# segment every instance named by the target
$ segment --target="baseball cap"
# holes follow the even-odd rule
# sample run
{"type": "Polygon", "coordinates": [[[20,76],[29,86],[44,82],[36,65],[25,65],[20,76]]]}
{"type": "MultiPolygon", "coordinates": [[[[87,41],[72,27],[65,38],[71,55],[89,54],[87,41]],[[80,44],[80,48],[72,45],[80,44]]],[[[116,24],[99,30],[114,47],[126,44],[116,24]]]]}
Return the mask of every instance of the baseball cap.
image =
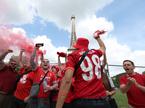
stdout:
{"type": "Polygon", "coordinates": [[[85,38],[78,38],[76,42],[73,46],[74,48],[81,49],[88,49],[89,40],[85,38]]]}

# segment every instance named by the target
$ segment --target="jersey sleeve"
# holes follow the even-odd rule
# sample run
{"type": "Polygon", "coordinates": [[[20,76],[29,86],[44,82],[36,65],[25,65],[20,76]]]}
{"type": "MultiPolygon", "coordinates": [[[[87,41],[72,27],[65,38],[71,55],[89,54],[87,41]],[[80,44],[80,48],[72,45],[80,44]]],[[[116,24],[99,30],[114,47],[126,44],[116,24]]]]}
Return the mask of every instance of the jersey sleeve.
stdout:
{"type": "Polygon", "coordinates": [[[92,49],[95,50],[99,58],[100,57],[104,54],[102,51],[98,49],[99,50],[92,49]]]}
{"type": "Polygon", "coordinates": [[[67,58],[66,67],[66,69],[70,68],[70,69],[74,70],[74,69],[76,62],[73,54],[69,54],[67,58]]]}
{"type": "Polygon", "coordinates": [[[35,76],[34,72],[30,72],[28,75],[28,79],[33,80],[35,76]]]}

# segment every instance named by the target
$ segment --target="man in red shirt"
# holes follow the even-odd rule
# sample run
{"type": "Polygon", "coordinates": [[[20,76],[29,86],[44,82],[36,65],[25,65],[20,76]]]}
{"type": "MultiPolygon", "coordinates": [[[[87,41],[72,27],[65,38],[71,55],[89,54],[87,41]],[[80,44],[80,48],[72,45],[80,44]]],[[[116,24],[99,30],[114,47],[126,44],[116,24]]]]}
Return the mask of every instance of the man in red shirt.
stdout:
{"type": "Polygon", "coordinates": [[[34,62],[34,60],[36,56],[36,52],[39,48],[41,46],[35,46],[34,52],[33,53],[30,59],[31,59],[30,62],[30,63],[35,74],[33,82],[33,84],[39,84],[43,78],[44,78],[43,82],[40,84],[40,88],[38,93],[37,96],[35,96],[31,97],[31,93],[29,97],[28,95],[28,99],[30,98],[31,101],[29,101],[27,108],[50,108],[49,96],[51,91],[52,90],[57,88],[58,86],[56,82],[56,77],[54,73],[50,71],[50,64],[48,59],[44,59],[44,57],[41,61],[41,62],[40,66],[36,66],[38,65],[34,62]],[[46,74],[46,76],[44,75],[46,74]],[[45,76],[45,79],[44,77],[45,76]]]}
{"type": "Polygon", "coordinates": [[[88,49],[89,42],[88,39],[84,38],[78,38],[75,45],[73,47],[77,49],[75,51],[68,55],[67,59],[65,76],[64,77],[62,81],[58,97],[56,108],[62,108],[63,104],[71,85],[72,78],[74,75],[74,106],[72,107],[77,108],[110,108],[109,104],[107,102],[104,98],[106,97],[106,89],[104,88],[101,76],[101,69],[100,62],[100,58],[103,54],[105,51],[105,46],[103,42],[100,38],[99,35],[104,33],[104,31],[97,31],[94,33],[94,37],[97,41],[100,47],[98,50],[93,49],[89,51],[85,58],[81,64],[76,72],[74,74],[74,70],[76,65],[82,56],[84,52],[86,52],[88,49]]]}
{"type": "Polygon", "coordinates": [[[144,75],[134,72],[135,67],[134,63],[130,60],[124,60],[123,63],[123,67],[126,72],[124,75],[120,76],[119,81],[120,79],[120,88],[122,92],[123,93],[127,93],[127,96],[129,105],[133,107],[134,108],[145,108],[145,75],[144,75]]]}
{"type": "MultiPolygon", "coordinates": [[[[30,90],[32,86],[33,82],[33,79],[35,75],[34,72],[30,72],[30,73],[23,75],[19,81],[17,85],[17,87],[14,94],[14,105],[15,107],[13,108],[25,108],[26,107],[27,99],[28,95],[29,97],[30,90]]],[[[23,67],[20,71],[21,71],[22,73],[26,71],[24,69],[23,67]]]]}
{"type": "MultiPolygon", "coordinates": [[[[61,73],[59,70],[59,75],[61,76],[57,76],[58,90],[56,90],[52,91],[50,101],[51,99],[51,108],[55,108],[56,106],[56,104],[58,96],[59,89],[61,82],[62,79],[65,73],[64,74],[65,70],[65,68],[64,66],[62,71],[61,69],[61,73]]],[[[63,108],[74,108],[72,107],[73,95],[74,97],[73,92],[73,87],[70,88],[72,89],[70,89],[68,94],[63,105],[63,108]]],[[[72,78],[72,84],[74,82],[72,78]]]]}
{"type": "Polygon", "coordinates": [[[12,99],[13,101],[12,96],[13,95],[16,85],[17,77],[18,73],[16,71],[17,65],[18,67],[18,58],[16,56],[12,56],[10,59],[9,63],[7,64],[6,65],[3,61],[6,55],[13,52],[13,51],[9,49],[5,51],[0,55],[0,108],[10,108],[12,105],[12,99]]]}
{"type": "Polygon", "coordinates": [[[31,87],[33,83],[33,79],[35,74],[33,73],[35,72],[31,72],[30,65],[28,57],[24,56],[23,55],[23,54],[25,50],[23,49],[20,50],[19,59],[19,63],[20,67],[19,74],[21,76],[20,79],[17,84],[17,87],[14,94],[14,100],[13,98],[14,104],[14,108],[24,108],[26,107],[26,103],[25,100],[28,96],[30,92],[31,87]],[[28,72],[26,71],[30,71],[26,74],[24,74],[24,73],[28,72]]]}

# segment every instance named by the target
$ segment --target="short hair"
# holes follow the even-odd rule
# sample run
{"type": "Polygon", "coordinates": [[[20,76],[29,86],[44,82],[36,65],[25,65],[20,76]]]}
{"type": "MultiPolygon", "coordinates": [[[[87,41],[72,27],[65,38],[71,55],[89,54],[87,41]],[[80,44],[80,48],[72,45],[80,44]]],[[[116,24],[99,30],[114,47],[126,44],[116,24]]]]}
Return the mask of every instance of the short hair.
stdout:
{"type": "Polygon", "coordinates": [[[124,62],[129,62],[134,66],[135,66],[133,61],[129,60],[124,60],[123,63],[124,65],[124,62]]]}

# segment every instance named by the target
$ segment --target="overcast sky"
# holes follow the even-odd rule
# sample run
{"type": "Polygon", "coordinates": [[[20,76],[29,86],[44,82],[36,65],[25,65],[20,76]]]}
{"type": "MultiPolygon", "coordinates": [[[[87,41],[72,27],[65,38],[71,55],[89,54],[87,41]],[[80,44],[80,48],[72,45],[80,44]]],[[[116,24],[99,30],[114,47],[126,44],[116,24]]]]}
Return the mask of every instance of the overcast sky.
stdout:
{"type": "MultiPolygon", "coordinates": [[[[62,51],[66,52],[68,48],[70,43],[71,21],[71,16],[75,14],[76,20],[76,31],[77,37],[87,37],[90,41],[90,48],[98,48],[98,46],[92,35],[95,30],[102,29],[106,30],[108,32],[101,37],[105,43],[107,50],[107,58],[109,64],[116,64],[121,65],[124,59],[130,59],[134,61],[136,65],[145,66],[145,20],[145,1],[143,0],[0,0],[0,31],[1,49],[10,47],[14,49],[17,54],[18,52],[16,46],[23,46],[22,43],[27,44],[32,44],[38,42],[44,43],[44,47],[42,49],[47,51],[45,57],[49,59],[52,63],[57,62],[57,56],[56,51],[62,51]]],[[[111,76],[121,73],[124,71],[122,68],[113,67],[109,67],[111,76]]],[[[135,69],[140,73],[145,70],[145,69],[139,69],[135,69]]]]}

